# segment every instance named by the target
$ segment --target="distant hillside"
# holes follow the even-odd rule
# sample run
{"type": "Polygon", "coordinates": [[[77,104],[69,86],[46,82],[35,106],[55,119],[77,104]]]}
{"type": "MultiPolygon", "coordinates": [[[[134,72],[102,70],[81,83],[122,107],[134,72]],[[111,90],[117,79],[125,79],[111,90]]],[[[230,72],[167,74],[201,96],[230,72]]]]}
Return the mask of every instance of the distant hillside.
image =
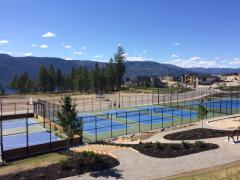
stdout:
{"type": "Polygon", "coordinates": [[[187,68],[188,70],[198,73],[210,74],[215,75],[227,74],[234,73],[240,73],[240,68],[236,69],[230,68],[187,68]]]}
{"type": "MultiPolygon", "coordinates": [[[[45,65],[47,67],[51,65],[51,64],[55,67],[61,69],[65,73],[69,73],[72,67],[82,66],[86,66],[90,68],[93,68],[96,62],[87,60],[75,60],[67,61],[63,59],[59,58],[45,57],[14,57],[4,54],[0,54],[0,80],[4,87],[8,87],[14,76],[14,75],[18,75],[24,72],[28,72],[31,77],[35,77],[41,64],[45,65]]],[[[147,76],[157,76],[166,74],[175,75],[179,75],[189,73],[192,71],[173,65],[167,64],[161,64],[156,62],[144,61],[140,61],[138,62],[126,62],[126,77],[147,76]]],[[[100,67],[104,67],[107,63],[99,62],[100,67]]]]}

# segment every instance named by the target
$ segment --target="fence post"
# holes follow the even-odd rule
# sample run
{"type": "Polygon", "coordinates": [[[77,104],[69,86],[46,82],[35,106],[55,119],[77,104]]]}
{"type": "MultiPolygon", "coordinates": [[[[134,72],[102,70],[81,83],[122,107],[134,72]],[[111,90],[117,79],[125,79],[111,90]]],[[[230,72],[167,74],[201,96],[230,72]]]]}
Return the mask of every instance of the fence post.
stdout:
{"type": "Polygon", "coordinates": [[[129,98],[129,107],[131,107],[130,101],[130,97],[132,96],[128,96],[129,98]]]}
{"type": "Polygon", "coordinates": [[[128,134],[127,129],[127,118],[128,120],[127,111],[126,114],[126,136],[128,134]]]}
{"type": "Polygon", "coordinates": [[[163,108],[161,108],[162,112],[161,110],[162,120],[162,129],[163,127],[163,108]]]}
{"type": "MultiPolygon", "coordinates": [[[[97,117],[95,115],[95,141],[97,141],[97,117]]],[[[89,118],[89,117],[88,116],[88,118],[89,118]]]]}
{"type": "Polygon", "coordinates": [[[113,132],[112,125],[112,113],[111,115],[111,139],[113,136],[112,130],[113,132]]]}
{"type": "Polygon", "coordinates": [[[93,97],[92,100],[92,104],[91,102],[92,106],[92,113],[93,111],[93,97]]]}
{"type": "Polygon", "coordinates": [[[45,104],[42,104],[43,108],[42,107],[43,113],[43,117],[44,123],[44,127],[45,129],[46,118],[45,120],[46,116],[46,109],[45,104]]]}
{"type": "Polygon", "coordinates": [[[139,111],[139,133],[140,131],[140,109],[139,111]]]}
{"type": "Polygon", "coordinates": [[[83,112],[85,112],[85,101],[83,97],[83,112]]]}
{"type": "Polygon", "coordinates": [[[29,111],[28,102],[27,105],[27,111],[26,124],[26,139],[27,151],[27,155],[29,152],[29,128],[28,119],[29,111]]]}
{"type": "Polygon", "coordinates": [[[16,103],[14,103],[14,110],[16,116],[16,103]]]}
{"type": "Polygon", "coordinates": [[[152,114],[152,109],[150,109],[151,113],[151,129],[152,131],[153,121],[152,123],[153,119],[152,114]]]}
{"type": "Polygon", "coordinates": [[[50,141],[49,148],[52,149],[52,129],[51,125],[52,123],[51,119],[49,119],[50,127],[50,141]]]}
{"type": "Polygon", "coordinates": [[[3,122],[2,115],[2,99],[0,99],[0,111],[1,109],[0,120],[1,121],[0,124],[1,122],[0,127],[1,128],[0,131],[1,145],[1,155],[2,161],[4,164],[4,149],[3,138],[3,134],[2,125],[3,127],[2,120],[3,122]]]}

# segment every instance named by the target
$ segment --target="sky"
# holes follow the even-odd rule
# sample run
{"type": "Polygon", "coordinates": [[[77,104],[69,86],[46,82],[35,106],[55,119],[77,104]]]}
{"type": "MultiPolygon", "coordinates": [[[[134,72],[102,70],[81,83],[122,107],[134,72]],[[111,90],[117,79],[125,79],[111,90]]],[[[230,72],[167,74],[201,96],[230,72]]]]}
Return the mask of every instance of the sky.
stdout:
{"type": "Polygon", "coordinates": [[[15,56],[25,56],[58,57],[68,60],[85,60],[108,61],[115,53],[119,45],[123,46],[128,61],[156,61],[162,63],[169,63],[184,67],[223,67],[240,68],[240,0],[0,0],[0,53],[5,53],[15,56]]]}

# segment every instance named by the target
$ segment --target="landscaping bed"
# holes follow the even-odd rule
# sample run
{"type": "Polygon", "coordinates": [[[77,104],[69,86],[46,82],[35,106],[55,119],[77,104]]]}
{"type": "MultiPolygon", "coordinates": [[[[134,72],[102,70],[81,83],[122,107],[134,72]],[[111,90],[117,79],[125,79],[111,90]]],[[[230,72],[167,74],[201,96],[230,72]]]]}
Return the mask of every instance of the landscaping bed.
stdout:
{"type": "Polygon", "coordinates": [[[216,149],[219,147],[218,145],[210,143],[206,143],[202,141],[197,141],[194,143],[183,142],[181,143],[159,143],[161,142],[153,143],[141,143],[134,145],[132,145],[132,147],[141,153],[148,156],[160,158],[172,158],[187,155],[197,153],[204,151],[216,149]]]}
{"type": "Polygon", "coordinates": [[[218,130],[202,128],[195,128],[197,129],[186,130],[188,131],[183,131],[166,135],[164,137],[165,139],[172,140],[192,140],[203,139],[214,138],[227,136],[227,134],[229,131],[222,130],[218,130]]]}
{"type": "Polygon", "coordinates": [[[114,167],[118,165],[119,165],[119,161],[112,157],[105,155],[99,155],[92,152],[84,152],[80,153],[73,153],[73,155],[69,159],[65,157],[56,163],[50,164],[46,166],[39,167],[33,166],[34,168],[22,171],[18,171],[9,173],[4,175],[0,175],[0,179],[8,180],[17,179],[24,179],[28,180],[32,179],[36,180],[41,179],[57,179],[71,176],[78,175],[88,172],[96,171],[113,168],[114,167]]]}

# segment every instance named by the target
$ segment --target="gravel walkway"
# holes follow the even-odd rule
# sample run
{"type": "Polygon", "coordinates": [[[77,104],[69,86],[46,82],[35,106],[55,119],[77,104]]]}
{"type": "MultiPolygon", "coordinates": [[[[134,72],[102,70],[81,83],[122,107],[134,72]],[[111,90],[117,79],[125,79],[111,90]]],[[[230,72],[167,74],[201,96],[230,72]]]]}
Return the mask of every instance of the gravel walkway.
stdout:
{"type": "MultiPolygon", "coordinates": [[[[149,179],[162,178],[194,170],[200,169],[232,162],[240,159],[240,143],[236,144],[231,143],[227,142],[227,137],[207,139],[203,141],[219,144],[220,148],[213,150],[203,152],[180,157],[174,158],[170,158],[162,159],[149,157],[130,149],[115,151],[113,154],[117,156],[120,162],[120,165],[113,169],[99,172],[87,173],[83,175],[66,178],[65,179],[104,179],[121,179],[144,180],[149,179]]],[[[178,129],[158,134],[147,140],[152,141],[169,142],[168,140],[164,140],[163,137],[164,135],[175,132],[195,128],[202,125],[199,125],[182,129],[178,129]]],[[[204,123],[204,127],[208,126],[204,123]]]]}

